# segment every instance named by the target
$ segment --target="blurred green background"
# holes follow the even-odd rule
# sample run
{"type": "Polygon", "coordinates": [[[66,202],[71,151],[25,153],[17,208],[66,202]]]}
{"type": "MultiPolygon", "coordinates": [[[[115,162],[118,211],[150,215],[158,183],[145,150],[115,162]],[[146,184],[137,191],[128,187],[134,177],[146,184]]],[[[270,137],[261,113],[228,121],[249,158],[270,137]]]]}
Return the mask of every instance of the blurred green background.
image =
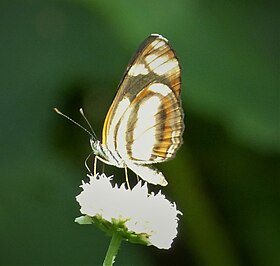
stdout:
{"type": "MultiPolygon", "coordinates": [[[[0,57],[1,129],[0,242],[0,265],[101,265],[110,239],[93,226],[79,226],[72,221],[79,215],[79,207],[74,197],[82,190],[78,187],[85,178],[84,160],[90,151],[88,136],[77,127],[56,115],[51,109],[56,106],[79,122],[83,122],[78,110],[82,107],[100,137],[103,121],[126,65],[140,43],[151,33],[159,33],[167,37],[177,53],[182,65],[182,99],[186,117],[185,143],[173,161],[159,165],[169,181],[169,187],[162,189],[169,199],[176,202],[178,208],[184,213],[179,223],[179,233],[170,250],[165,250],[123,243],[115,265],[213,265],[217,266],[238,265],[280,265],[279,249],[280,245],[279,214],[279,158],[280,153],[279,130],[279,39],[277,2],[245,1],[128,1],[0,1],[0,57]]],[[[122,173],[111,167],[106,167],[106,173],[122,177],[122,173]]]]}

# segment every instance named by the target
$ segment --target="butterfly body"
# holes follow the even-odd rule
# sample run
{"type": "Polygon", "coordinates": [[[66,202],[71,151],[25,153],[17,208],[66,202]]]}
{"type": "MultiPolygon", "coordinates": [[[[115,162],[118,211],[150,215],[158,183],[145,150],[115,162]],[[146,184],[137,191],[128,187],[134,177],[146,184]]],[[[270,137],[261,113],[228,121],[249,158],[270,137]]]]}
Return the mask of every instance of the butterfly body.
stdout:
{"type": "Polygon", "coordinates": [[[95,140],[90,141],[94,154],[105,163],[122,168],[127,167],[129,168],[144,180],[150,183],[165,186],[167,182],[161,172],[151,166],[151,164],[162,162],[172,159],[183,142],[182,137],[184,126],[183,118],[184,116],[180,98],[181,72],[180,66],[174,51],[170,46],[165,38],[160,35],[154,34],[148,37],[141,45],[129,64],[105,119],[102,134],[102,142],[95,140]]]}

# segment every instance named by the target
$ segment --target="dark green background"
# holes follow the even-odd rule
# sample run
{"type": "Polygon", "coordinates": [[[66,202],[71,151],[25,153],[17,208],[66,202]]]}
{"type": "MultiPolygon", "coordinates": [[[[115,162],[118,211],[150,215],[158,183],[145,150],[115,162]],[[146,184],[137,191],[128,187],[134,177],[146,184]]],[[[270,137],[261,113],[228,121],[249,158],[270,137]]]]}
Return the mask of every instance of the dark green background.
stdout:
{"type": "MultiPolygon", "coordinates": [[[[0,3],[0,99],[1,117],[0,140],[1,144],[0,227],[0,264],[5,265],[101,265],[110,239],[93,226],[79,226],[72,221],[81,214],[75,196],[81,192],[79,186],[86,173],[83,163],[90,150],[88,136],[81,130],[55,114],[51,109],[56,106],[78,121],[83,122],[78,110],[82,106],[99,137],[103,121],[127,62],[141,42],[151,33],[159,33],[168,38],[175,49],[182,65],[182,99],[185,112],[186,128],[184,136],[185,143],[174,161],[158,165],[169,181],[169,187],[162,189],[169,199],[176,202],[178,208],[184,213],[179,223],[179,234],[169,251],[123,243],[115,265],[183,265],[211,265],[216,266],[239,265],[279,265],[280,232],[279,227],[279,153],[280,149],[279,134],[279,41],[277,5],[272,2],[236,1],[90,1],[2,1],[0,3]]],[[[123,178],[123,173],[107,166],[107,175],[115,173],[116,178],[123,178]]]]}

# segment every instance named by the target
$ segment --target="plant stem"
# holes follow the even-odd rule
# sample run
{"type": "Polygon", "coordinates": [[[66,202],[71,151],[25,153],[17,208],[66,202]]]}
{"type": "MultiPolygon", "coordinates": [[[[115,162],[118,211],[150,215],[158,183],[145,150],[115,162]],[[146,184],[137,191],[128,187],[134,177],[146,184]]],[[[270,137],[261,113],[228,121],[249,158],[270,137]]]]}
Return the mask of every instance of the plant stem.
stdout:
{"type": "Polygon", "coordinates": [[[119,248],[121,244],[122,238],[116,231],[112,236],[112,238],[103,263],[103,266],[112,266],[115,260],[115,258],[117,254],[119,248]]]}

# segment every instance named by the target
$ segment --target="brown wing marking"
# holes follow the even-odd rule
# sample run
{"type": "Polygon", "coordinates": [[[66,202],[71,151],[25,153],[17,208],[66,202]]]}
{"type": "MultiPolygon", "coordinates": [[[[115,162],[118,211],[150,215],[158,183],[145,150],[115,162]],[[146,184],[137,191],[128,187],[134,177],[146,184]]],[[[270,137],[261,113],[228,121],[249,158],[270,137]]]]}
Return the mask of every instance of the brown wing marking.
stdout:
{"type": "Polygon", "coordinates": [[[174,98],[175,96],[178,100],[180,96],[180,86],[181,82],[180,77],[180,66],[175,54],[175,53],[168,43],[166,39],[159,35],[151,35],[144,41],[130,62],[120,83],[117,92],[106,116],[103,127],[102,136],[102,143],[107,145],[110,150],[116,149],[116,141],[117,125],[122,118],[121,113],[124,114],[127,109],[140,91],[144,88],[156,82],[164,84],[171,88],[174,93],[174,98]],[[139,66],[139,65],[144,67],[147,71],[144,73],[137,75],[133,72],[130,72],[133,66],[139,66]],[[122,108],[118,107],[121,102],[122,104],[122,108]],[[168,64],[168,62],[173,62],[173,65],[168,64]]]}
{"type": "Polygon", "coordinates": [[[176,97],[173,91],[167,85],[155,83],[142,90],[132,102],[123,118],[118,125],[117,139],[116,150],[120,153],[122,157],[140,164],[152,164],[152,163],[165,161],[174,157],[176,152],[182,144],[182,136],[184,128],[183,117],[183,113],[180,102],[176,97]],[[119,147],[119,142],[121,146],[126,142],[126,147],[119,147]],[[144,110],[144,108],[148,108],[149,106],[151,110],[144,110]],[[152,104],[157,104],[157,106],[152,106],[152,104]]]}

